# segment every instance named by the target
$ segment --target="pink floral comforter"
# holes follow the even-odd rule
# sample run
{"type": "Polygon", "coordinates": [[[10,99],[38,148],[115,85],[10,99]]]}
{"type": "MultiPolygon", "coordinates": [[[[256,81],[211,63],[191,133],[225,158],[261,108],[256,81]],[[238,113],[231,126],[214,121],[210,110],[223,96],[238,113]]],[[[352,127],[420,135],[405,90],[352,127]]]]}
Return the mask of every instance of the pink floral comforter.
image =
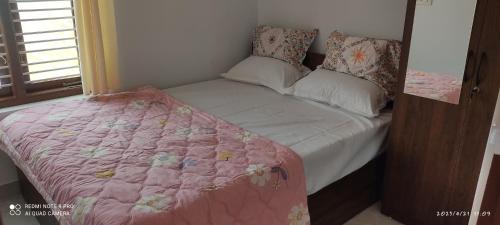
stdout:
{"type": "Polygon", "coordinates": [[[309,221],[304,173],[301,159],[289,149],[187,105],[153,88],[145,88],[135,92],[130,92],[32,108],[17,112],[4,119],[0,125],[0,146],[24,172],[48,203],[72,205],[69,215],[57,215],[60,224],[88,224],[111,225],[137,224],[146,225],[162,224],[183,225],[308,225],[309,221]]]}
{"type": "Polygon", "coordinates": [[[451,103],[457,104],[459,103],[460,95],[462,84],[462,80],[455,76],[442,74],[436,74],[413,70],[408,69],[406,77],[404,93],[410,94],[414,95],[438,100],[451,103]]]}

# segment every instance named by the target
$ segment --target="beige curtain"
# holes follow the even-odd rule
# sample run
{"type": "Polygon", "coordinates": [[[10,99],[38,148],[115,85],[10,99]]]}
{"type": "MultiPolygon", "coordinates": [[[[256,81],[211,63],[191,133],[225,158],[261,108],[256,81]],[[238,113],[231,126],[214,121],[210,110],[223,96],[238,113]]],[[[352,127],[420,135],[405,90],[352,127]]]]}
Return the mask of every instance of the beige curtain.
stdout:
{"type": "Polygon", "coordinates": [[[81,61],[82,79],[84,94],[90,94],[94,95],[111,93],[118,90],[119,84],[117,56],[118,56],[116,41],[116,29],[114,9],[114,0],[74,0],[80,59],[81,61]]]}

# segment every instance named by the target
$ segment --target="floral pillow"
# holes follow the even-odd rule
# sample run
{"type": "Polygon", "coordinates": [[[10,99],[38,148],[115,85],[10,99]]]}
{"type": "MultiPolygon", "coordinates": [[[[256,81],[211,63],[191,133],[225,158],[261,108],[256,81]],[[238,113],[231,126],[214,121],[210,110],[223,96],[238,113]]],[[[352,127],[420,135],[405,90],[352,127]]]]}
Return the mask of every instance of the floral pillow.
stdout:
{"type": "Polygon", "coordinates": [[[289,63],[302,71],[303,71],[302,61],[304,60],[307,51],[316,37],[318,33],[317,29],[310,31],[286,28],[276,27],[265,25],[261,25],[256,28],[253,40],[253,55],[266,57],[270,57],[282,60],[289,63]]]}
{"type": "Polygon", "coordinates": [[[394,98],[394,92],[396,87],[398,70],[401,51],[401,42],[393,40],[384,40],[371,38],[347,36],[339,32],[335,31],[330,36],[327,42],[327,50],[325,60],[320,68],[341,72],[356,76],[373,82],[384,89],[389,98],[394,98]]]}

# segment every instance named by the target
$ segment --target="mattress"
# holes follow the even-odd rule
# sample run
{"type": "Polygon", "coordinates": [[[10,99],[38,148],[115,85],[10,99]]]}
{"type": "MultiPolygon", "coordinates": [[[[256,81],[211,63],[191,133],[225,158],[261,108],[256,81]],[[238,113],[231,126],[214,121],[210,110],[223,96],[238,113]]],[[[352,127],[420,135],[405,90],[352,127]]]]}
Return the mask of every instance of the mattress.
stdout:
{"type": "Polygon", "coordinates": [[[289,147],[303,159],[308,194],[312,194],[360,168],[379,154],[383,148],[392,116],[390,112],[386,112],[375,118],[368,118],[337,108],[306,100],[280,94],[266,87],[247,84],[221,79],[192,84],[164,90],[176,98],[188,104],[252,132],[266,137],[276,142],[289,147]]]}

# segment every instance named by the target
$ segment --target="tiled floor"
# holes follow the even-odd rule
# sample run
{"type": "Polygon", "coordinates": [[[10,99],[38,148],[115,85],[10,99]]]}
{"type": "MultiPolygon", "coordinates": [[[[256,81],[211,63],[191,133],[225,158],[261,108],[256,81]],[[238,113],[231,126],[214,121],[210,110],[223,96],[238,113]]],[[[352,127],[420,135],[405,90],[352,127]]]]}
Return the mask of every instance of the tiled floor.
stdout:
{"type": "Polygon", "coordinates": [[[356,216],[346,223],[343,225],[404,225],[380,213],[380,203],[376,203],[369,208],[365,210],[361,213],[356,216]]]}
{"type": "MultiPolygon", "coordinates": [[[[378,203],[372,206],[361,213],[346,223],[345,225],[403,225],[385,216],[380,213],[380,204],[378,203]]],[[[39,225],[37,221],[34,217],[26,216],[9,216],[9,204],[25,204],[22,196],[18,195],[14,195],[4,199],[0,199],[0,211],[3,221],[5,225],[39,225]]]]}

